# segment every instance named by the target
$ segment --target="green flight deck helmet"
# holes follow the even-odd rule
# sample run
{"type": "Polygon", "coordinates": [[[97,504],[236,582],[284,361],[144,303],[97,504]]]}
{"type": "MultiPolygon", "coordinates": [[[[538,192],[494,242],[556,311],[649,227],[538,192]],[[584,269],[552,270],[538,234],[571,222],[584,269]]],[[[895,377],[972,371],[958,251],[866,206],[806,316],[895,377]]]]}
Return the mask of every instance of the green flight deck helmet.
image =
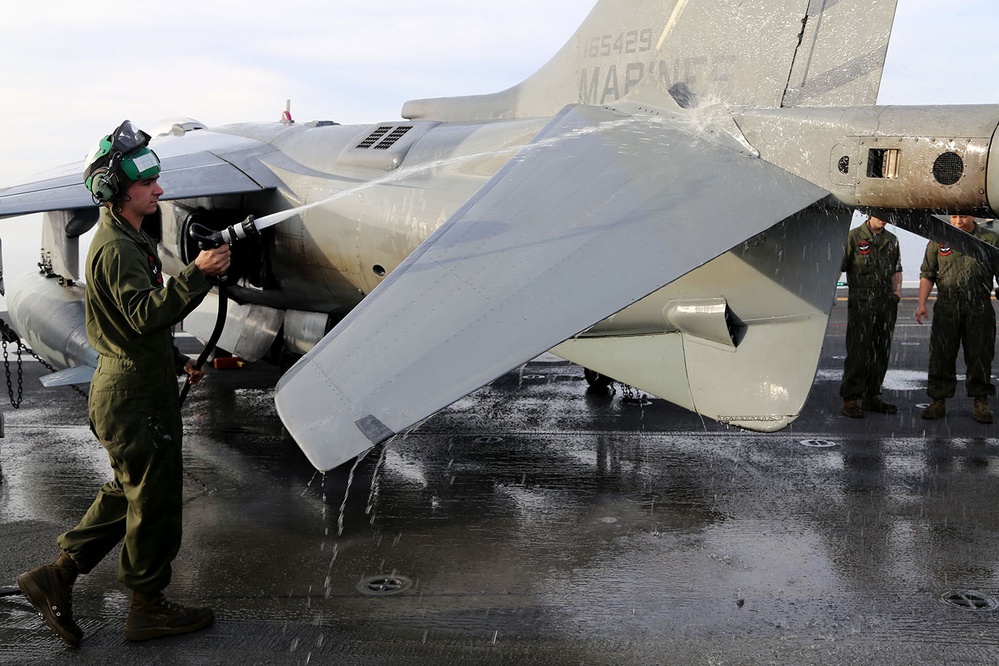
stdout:
{"type": "Polygon", "coordinates": [[[85,164],[84,181],[96,204],[101,204],[111,200],[126,189],[128,183],[156,176],[160,171],[160,159],[147,145],[151,136],[140,130],[130,120],[126,120],[111,133],[100,140],[87,157],[85,164]]]}

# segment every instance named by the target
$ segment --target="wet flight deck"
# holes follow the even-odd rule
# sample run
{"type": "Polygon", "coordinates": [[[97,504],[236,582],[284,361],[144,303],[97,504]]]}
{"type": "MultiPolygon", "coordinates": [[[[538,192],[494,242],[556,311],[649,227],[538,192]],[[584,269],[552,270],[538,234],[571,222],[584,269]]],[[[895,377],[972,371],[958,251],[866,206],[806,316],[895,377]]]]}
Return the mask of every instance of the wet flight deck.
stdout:
{"type": "MultiPolygon", "coordinates": [[[[213,372],[189,394],[184,410],[186,478],[185,537],[168,595],[179,602],[213,606],[218,623],[204,632],[130,645],[121,634],[129,596],[117,581],[114,555],[74,586],[74,613],[86,636],[78,650],[67,647],[48,631],[21,595],[0,596],[0,663],[21,664],[671,664],[959,664],[999,663],[999,426],[975,423],[962,381],[943,421],[923,421],[929,327],[915,324],[912,293],[901,306],[884,398],[899,405],[898,414],[846,419],[837,392],[844,350],[846,302],[835,307],[815,384],[802,416],[785,431],[766,435],[730,428],[619,386],[613,394],[588,394],[582,369],[547,354],[466,398],[354,465],[318,475],[284,434],[272,403],[276,369],[264,363],[213,372]]],[[[88,431],[85,399],[68,389],[43,389],[39,363],[26,362],[21,409],[3,403],[4,436],[0,441],[0,586],[12,585],[18,573],[55,557],[54,537],[77,522],[110,472],[104,452],[88,431]]],[[[186,352],[197,354],[196,340],[179,339],[186,352]]]]}

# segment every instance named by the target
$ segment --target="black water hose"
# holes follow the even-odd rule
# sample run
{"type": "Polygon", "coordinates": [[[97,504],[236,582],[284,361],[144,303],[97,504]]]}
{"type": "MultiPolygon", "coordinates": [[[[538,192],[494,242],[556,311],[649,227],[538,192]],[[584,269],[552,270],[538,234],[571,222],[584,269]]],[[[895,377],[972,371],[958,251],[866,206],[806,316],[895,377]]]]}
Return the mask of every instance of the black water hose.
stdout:
{"type": "MultiPolygon", "coordinates": [[[[224,244],[231,245],[237,241],[252,236],[259,235],[254,223],[254,218],[251,214],[242,222],[217,232],[196,222],[189,227],[189,235],[195,240],[202,251],[220,247],[224,244]]],[[[218,312],[215,326],[211,335],[194,366],[194,370],[200,370],[214,350],[224,328],[228,306],[228,300],[226,288],[227,275],[220,275],[217,288],[219,303],[218,312]]],[[[180,404],[183,405],[186,396],[193,384],[192,377],[189,375],[180,392],[180,404]]]]}
{"type": "MultiPolygon", "coordinates": [[[[227,314],[228,299],[225,280],[223,278],[218,285],[218,297],[219,303],[217,316],[215,326],[210,337],[195,363],[194,370],[200,370],[204,365],[210,355],[214,351],[225,325],[227,314]]],[[[187,394],[193,384],[193,377],[189,376],[188,377],[181,389],[179,399],[181,405],[183,405],[187,394]]]]}

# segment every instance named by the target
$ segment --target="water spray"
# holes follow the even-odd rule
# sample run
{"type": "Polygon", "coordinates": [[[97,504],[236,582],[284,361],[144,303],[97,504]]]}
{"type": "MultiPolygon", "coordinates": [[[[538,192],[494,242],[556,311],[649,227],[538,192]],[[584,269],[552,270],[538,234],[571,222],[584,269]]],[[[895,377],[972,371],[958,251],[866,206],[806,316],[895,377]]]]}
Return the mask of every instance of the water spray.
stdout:
{"type": "MultiPolygon", "coordinates": [[[[199,248],[204,242],[210,248],[218,247],[223,243],[231,245],[241,240],[260,235],[261,231],[311,209],[374,187],[402,180],[415,174],[428,172],[438,168],[452,166],[485,158],[525,151],[533,151],[553,146],[568,136],[555,136],[521,146],[511,146],[499,149],[443,158],[412,166],[399,169],[389,174],[334,193],[324,198],[292,208],[275,212],[259,218],[250,215],[241,222],[231,225],[220,231],[216,231],[197,223],[190,225],[190,236],[199,243],[199,248]]],[[[584,131],[599,131],[605,127],[615,127],[626,123],[626,121],[617,121],[584,131]]]]}

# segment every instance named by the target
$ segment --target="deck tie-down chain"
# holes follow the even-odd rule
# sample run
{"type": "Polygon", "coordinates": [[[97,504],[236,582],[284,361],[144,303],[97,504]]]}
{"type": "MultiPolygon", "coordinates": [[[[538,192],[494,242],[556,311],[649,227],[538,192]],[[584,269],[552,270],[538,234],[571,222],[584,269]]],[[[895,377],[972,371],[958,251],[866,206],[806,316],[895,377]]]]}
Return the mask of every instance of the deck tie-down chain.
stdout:
{"type": "MultiPolygon", "coordinates": [[[[57,372],[54,367],[35,353],[31,348],[23,344],[19,336],[4,320],[0,319],[0,343],[2,350],[4,367],[10,405],[15,409],[19,409],[23,399],[23,367],[22,353],[26,352],[51,372],[57,372]],[[16,367],[17,387],[16,396],[14,389],[14,381],[12,376],[9,345],[16,345],[16,367]]],[[[80,395],[87,400],[87,393],[74,384],[69,387],[80,395]]]]}

